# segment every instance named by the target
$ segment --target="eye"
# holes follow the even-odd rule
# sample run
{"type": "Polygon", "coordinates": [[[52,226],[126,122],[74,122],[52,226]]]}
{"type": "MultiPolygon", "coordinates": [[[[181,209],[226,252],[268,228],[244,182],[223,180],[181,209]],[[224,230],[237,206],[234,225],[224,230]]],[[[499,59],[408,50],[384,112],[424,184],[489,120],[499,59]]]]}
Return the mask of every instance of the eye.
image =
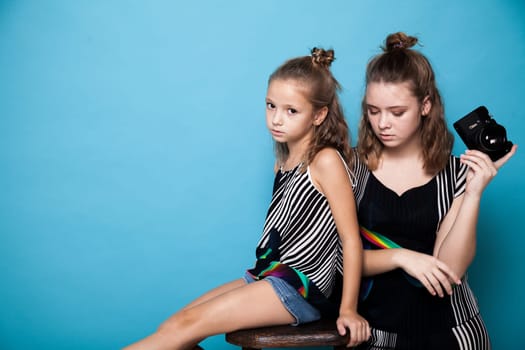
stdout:
{"type": "Polygon", "coordinates": [[[396,117],[401,117],[405,112],[405,110],[398,110],[400,111],[395,110],[397,111],[392,111],[392,114],[396,117]]]}
{"type": "Polygon", "coordinates": [[[295,114],[299,112],[297,110],[293,108],[289,108],[288,111],[288,112],[290,115],[294,115],[295,114]]]}
{"type": "Polygon", "coordinates": [[[270,102],[266,102],[266,107],[268,110],[272,110],[275,109],[275,105],[274,104],[270,102]]]}
{"type": "Polygon", "coordinates": [[[368,115],[374,116],[378,114],[379,114],[379,109],[375,108],[373,108],[369,107],[368,110],[368,115]]]}

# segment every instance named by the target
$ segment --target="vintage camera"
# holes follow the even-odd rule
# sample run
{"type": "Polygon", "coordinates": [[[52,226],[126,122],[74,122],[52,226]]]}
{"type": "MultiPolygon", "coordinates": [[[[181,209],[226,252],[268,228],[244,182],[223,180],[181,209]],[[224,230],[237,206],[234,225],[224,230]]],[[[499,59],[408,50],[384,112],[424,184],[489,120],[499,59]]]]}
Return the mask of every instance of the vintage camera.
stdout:
{"type": "Polygon", "coordinates": [[[453,125],[458,134],[469,149],[476,149],[488,154],[493,161],[499,159],[511,150],[513,143],[507,140],[506,129],[495,121],[489,114],[488,109],[484,106],[480,106],[462,118],[456,121],[453,125]]]}

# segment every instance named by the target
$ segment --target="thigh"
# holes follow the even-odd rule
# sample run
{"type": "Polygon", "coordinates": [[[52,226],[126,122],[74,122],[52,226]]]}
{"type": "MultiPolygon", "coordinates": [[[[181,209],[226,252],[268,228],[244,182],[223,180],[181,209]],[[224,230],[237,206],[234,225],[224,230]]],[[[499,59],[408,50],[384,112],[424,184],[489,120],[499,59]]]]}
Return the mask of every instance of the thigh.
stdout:
{"type": "Polygon", "coordinates": [[[183,308],[184,309],[190,308],[200,304],[232,290],[241,287],[245,286],[247,284],[244,279],[241,278],[224,284],[209,291],[194,300],[183,308]]]}
{"type": "Polygon", "coordinates": [[[186,309],[182,313],[177,313],[168,323],[172,322],[181,325],[177,317],[181,316],[187,320],[194,320],[189,324],[185,322],[184,333],[191,334],[192,339],[200,339],[214,334],[225,333],[239,329],[275,325],[290,324],[295,322],[295,318],[286,309],[270,284],[264,280],[254,282],[228,291],[186,309]]]}

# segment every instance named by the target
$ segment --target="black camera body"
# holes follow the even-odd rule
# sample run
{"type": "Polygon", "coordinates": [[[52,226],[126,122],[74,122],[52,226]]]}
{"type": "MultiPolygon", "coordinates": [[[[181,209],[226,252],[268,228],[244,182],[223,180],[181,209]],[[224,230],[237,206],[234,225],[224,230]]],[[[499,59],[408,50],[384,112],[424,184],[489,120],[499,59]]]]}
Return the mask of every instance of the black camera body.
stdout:
{"type": "Polygon", "coordinates": [[[456,121],[453,125],[458,134],[469,149],[476,149],[488,154],[490,158],[494,161],[500,158],[509,152],[513,146],[512,142],[508,141],[505,128],[499,124],[490,116],[486,106],[480,106],[462,118],[456,121]]]}

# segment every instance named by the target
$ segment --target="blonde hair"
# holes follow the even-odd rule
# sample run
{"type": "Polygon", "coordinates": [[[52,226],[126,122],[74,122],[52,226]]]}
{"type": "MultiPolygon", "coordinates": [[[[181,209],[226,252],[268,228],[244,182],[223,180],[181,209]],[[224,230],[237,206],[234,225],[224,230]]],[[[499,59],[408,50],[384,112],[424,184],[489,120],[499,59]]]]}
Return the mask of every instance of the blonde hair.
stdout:
{"type": "MultiPolygon", "coordinates": [[[[351,167],[352,159],[349,131],[339,100],[338,93],[341,87],[330,71],[331,64],[335,59],[333,50],[326,50],[319,48],[312,48],[310,56],[304,56],[291,59],[287,61],[279,67],[270,75],[268,84],[275,80],[293,80],[299,82],[305,89],[305,96],[312,105],[316,111],[327,106],[328,111],[327,116],[321,124],[314,127],[314,132],[310,146],[303,159],[303,170],[311,163],[317,153],[325,147],[332,147],[339,151],[346,163],[351,167]]],[[[286,143],[275,142],[275,151],[278,162],[283,163],[290,154],[286,143]]]]}
{"type": "MultiPolygon", "coordinates": [[[[420,52],[410,49],[418,42],[417,38],[398,32],[387,36],[383,49],[384,52],[373,57],[367,65],[366,76],[366,85],[373,82],[396,83],[408,82],[412,93],[421,105],[426,97],[430,100],[431,106],[429,114],[422,119],[420,133],[425,172],[432,175],[443,169],[447,164],[452,148],[454,139],[446,124],[443,103],[435,81],[435,74],[427,58],[420,52]]],[[[359,158],[372,170],[376,169],[384,146],[374,133],[368,120],[365,96],[362,102],[362,113],[359,128],[359,134],[357,146],[359,158]]]]}

